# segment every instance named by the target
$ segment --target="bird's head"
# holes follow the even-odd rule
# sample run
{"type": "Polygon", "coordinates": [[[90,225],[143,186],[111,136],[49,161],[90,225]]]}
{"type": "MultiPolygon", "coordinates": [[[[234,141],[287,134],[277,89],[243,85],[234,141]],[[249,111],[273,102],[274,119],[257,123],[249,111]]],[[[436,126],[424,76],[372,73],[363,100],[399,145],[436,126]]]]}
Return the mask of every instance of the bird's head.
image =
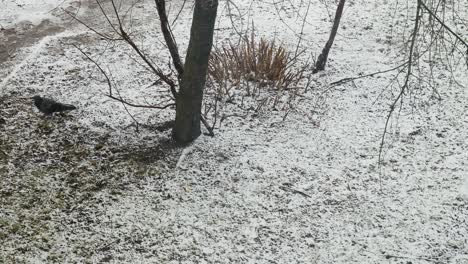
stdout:
{"type": "Polygon", "coordinates": [[[40,96],[36,95],[37,96],[33,96],[32,99],[35,101],[33,102],[38,102],[42,101],[42,98],[40,96]]]}

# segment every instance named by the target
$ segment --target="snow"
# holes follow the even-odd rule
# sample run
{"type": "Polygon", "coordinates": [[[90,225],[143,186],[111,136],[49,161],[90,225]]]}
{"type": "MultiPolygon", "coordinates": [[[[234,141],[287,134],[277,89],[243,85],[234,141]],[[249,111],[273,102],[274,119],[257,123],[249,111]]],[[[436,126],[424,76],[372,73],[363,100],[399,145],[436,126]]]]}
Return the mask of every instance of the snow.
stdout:
{"type": "Polygon", "coordinates": [[[466,176],[465,179],[463,186],[460,188],[460,192],[464,195],[467,200],[468,198],[468,176],[466,176]]]}
{"type": "MultiPolygon", "coordinates": [[[[66,5],[73,1],[67,0],[37,0],[33,1],[29,0],[18,0],[14,1],[8,0],[2,0],[0,3],[0,26],[3,28],[9,28],[13,27],[19,23],[22,22],[22,23],[27,22],[37,25],[41,22],[46,19],[52,19],[56,18],[50,13],[52,13],[63,6],[68,6],[66,5]]],[[[74,4],[80,3],[79,1],[75,1],[74,4]]]]}
{"type": "MultiPolygon", "coordinates": [[[[328,84],[339,79],[391,68],[401,62],[397,47],[401,36],[390,32],[401,30],[405,25],[390,29],[394,21],[405,21],[405,16],[393,16],[395,4],[390,1],[350,1],[326,71],[313,76],[311,89],[293,100],[295,106],[286,117],[283,110],[274,111],[266,106],[259,114],[246,109],[257,102],[246,97],[244,109],[231,103],[222,106],[226,114],[239,114],[228,118],[215,131],[216,137],[202,136],[189,146],[182,148],[167,143],[171,131],[157,132],[154,127],[173,118],[173,110],[162,111],[128,108],[141,125],[138,134],[121,104],[105,97],[108,88],[99,71],[69,43],[78,44],[109,70],[123,97],[135,102],[154,104],[164,87],[149,87],[155,78],[127,56],[129,49],[122,43],[105,44],[79,24],[71,24],[62,13],[48,11],[61,3],[65,9],[75,7],[74,1],[1,1],[0,26],[13,28],[27,17],[36,26],[45,18],[66,29],[43,37],[30,45],[21,46],[0,70],[1,117],[5,117],[6,125],[0,124],[0,167],[2,207],[0,211],[0,262],[57,263],[79,262],[146,263],[468,263],[468,169],[467,68],[457,68],[454,73],[462,87],[448,80],[448,73],[440,69],[437,90],[443,100],[428,100],[433,91],[415,91],[405,102],[397,118],[393,117],[383,154],[384,163],[378,167],[379,146],[389,105],[396,90],[387,87],[392,74],[360,79],[335,87],[328,84]],[[79,110],[49,120],[41,118],[28,99],[36,93],[77,105],[79,110]]],[[[298,8],[266,2],[237,0],[234,15],[228,17],[226,3],[221,3],[215,41],[218,45],[237,36],[232,21],[242,30],[254,22],[258,35],[277,39],[294,51],[306,9],[303,1],[292,1],[298,8]]],[[[169,56],[159,39],[152,0],[135,4],[134,30],[148,33],[135,36],[149,55],[161,65],[167,65],[169,56]]],[[[317,54],[327,38],[334,5],[313,1],[300,45],[317,54]]],[[[174,33],[184,55],[188,40],[191,6],[188,2],[175,24],[174,33]]],[[[83,18],[106,31],[96,8],[90,5],[88,9],[74,9],[83,18]]],[[[183,1],[170,1],[170,15],[176,14],[183,1]]]]}

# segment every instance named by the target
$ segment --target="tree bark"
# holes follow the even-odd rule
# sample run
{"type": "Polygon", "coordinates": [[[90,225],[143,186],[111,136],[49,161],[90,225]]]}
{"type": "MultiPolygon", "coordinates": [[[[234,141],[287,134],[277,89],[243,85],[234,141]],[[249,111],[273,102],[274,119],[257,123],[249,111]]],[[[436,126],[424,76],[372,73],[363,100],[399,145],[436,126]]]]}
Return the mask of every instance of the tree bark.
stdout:
{"type": "Polygon", "coordinates": [[[327,62],[329,52],[333,44],[335,37],[337,33],[340,22],[341,19],[344,6],[346,0],[340,0],[338,5],[337,8],[334,20],[334,23],[328,40],[326,44],[318,58],[313,73],[316,73],[324,70],[327,62]]]}
{"type": "Polygon", "coordinates": [[[203,92],[206,80],[207,71],[209,58],[212,46],[214,29],[217,14],[218,0],[196,0],[195,5],[191,30],[190,40],[185,62],[184,71],[182,78],[178,95],[176,99],[176,118],[173,130],[173,138],[180,143],[187,143],[192,141],[198,137],[201,133],[200,127],[203,92]]]}

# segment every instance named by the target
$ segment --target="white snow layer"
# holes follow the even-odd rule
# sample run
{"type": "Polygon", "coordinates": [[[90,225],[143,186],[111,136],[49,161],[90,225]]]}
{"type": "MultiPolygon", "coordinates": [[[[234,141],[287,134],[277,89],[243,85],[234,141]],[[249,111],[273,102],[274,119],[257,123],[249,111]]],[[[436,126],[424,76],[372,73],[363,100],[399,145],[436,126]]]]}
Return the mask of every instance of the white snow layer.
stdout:
{"type": "MultiPolygon", "coordinates": [[[[295,112],[282,121],[284,114],[273,111],[260,117],[230,118],[217,130],[214,138],[202,136],[182,153],[174,171],[148,178],[143,188],[132,188],[116,201],[107,199],[104,190],[97,198],[104,203],[94,205],[66,223],[55,235],[55,251],[60,253],[67,263],[108,261],[112,263],[468,263],[468,181],[467,170],[468,150],[467,89],[441,82],[438,91],[442,97],[441,101],[405,101],[418,105],[414,108],[404,105],[398,120],[393,118],[384,152],[384,163],[380,169],[377,164],[380,143],[391,94],[385,87],[391,79],[390,75],[359,80],[329,90],[327,84],[341,78],[393,67],[397,64],[398,54],[387,46],[385,39],[397,42],[398,36],[390,35],[394,3],[390,1],[349,1],[341,27],[331,54],[328,69],[314,77],[314,89],[303,98],[314,98],[323,91],[328,90],[320,107],[313,106],[314,100],[303,99],[295,112]],[[83,258],[77,245],[86,249],[88,256],[83,258]]],[[[71,83],[60,73],[41,83],[29,86],[35,93],[50,94],[82,105],[76,113],[77,122],[94,130],[93,125],[101,121],[116,131],[132,122],[120,104],[107,100],[102,94],[107,84],[96,79],[71,83]]],[[[58,72],[82,71],[95,76],[100,74],[75,50],[53,39],[46,39],[22,52],[34,54],[34,63],[9,69],[10,76],[2,81],[2,93],[25,88],[10,85],[34,72],[47,71],[47,67],[59,68],[58,72]],[[54,46],[64,49],[63,61],[58,54],[49,52],[54,46]]],[[[259,35],[278,39],[294,49],[306,6],[297,14],[288,12],[287,8],[276,10],[272,2],[236,1],[236,8],[247,21],[241,23],[245,27],[254,22],[259,35]]],[[[0,25],[6,27],[25,19],[37,22],[60,1],[2,1],[0,25]]],[[[325,42],[330,28],[328,13],[333,14],[333,4],[326,6],[320,1],[315,1],[304,30],[302,44],[316,54],[325,42]]],[[[101,58],[122,79],[123,87],[135,88],[121,91],[123,95],[139,99],[146,98],[145,83],[133,84],[128,80],[134,75],[128,61],[120,65],[123,51],[115,48],[115,57],[101,58]]],[[[241,15],[226,16],[226,6],[222,1],[216,35],[216,43],[237,36],[229,25],[241,15]]],[[[188,40],[190,16],[180,17],[174,30],[183,54],[188,40]]],[[[135,26],[142,30],[155,14],[151,1],[146,1],[135,26]]],[[[25,255],[26,262],[46,263],[48,252],[43,255],[25,255]]],[[[152,118],[152,114],[138,109],[132,111],[142,123],[152,118]]],[[[104,45],[89,41],[86,49],[97,54],[104,45]]],[[[86,29],[78,26],[69,28],[66,34],[81,36],[86,29]]],[[[154,28],[142,39],[149,51],[156,41],[150,41],[154,28]]],[[[455,73],[466,88],[468,81],[465,69],[455,73]]],[[[171,1],[171,11],[174,15],[183,1],[171,1]]],[[[171,112],[161,114],[165,119],[172,116],[171,112]]],[[[191,6],[187,5],[184,14],[190,14],[191,6]]],[[[154,136],[151,131],[140,136],[154,136]]]]}

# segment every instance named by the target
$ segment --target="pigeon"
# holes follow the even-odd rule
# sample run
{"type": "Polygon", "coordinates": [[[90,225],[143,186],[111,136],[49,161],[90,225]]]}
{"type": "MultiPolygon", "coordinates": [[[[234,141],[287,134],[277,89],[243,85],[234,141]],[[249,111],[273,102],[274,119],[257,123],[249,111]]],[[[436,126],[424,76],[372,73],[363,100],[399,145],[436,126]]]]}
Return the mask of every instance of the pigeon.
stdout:
{"type": "Polygon", "coordinates": [[[36,95],[33,98],[35,106],[39,109],[39,111],[47,115],[50,115],[55,112],[62,112],[68,110],[72,110],[76,109],[76,107],[72,105],[68,104],[63,104],[55,101],[51,99],[41,97],[36,95]]]}

